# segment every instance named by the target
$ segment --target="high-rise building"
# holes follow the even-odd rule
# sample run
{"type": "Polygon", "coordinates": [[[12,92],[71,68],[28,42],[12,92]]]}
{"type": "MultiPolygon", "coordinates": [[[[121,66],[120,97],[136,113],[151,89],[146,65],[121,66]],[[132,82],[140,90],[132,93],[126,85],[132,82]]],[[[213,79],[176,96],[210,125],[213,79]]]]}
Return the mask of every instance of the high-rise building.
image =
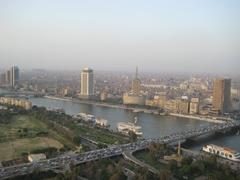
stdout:
{"type": "Polygon", "coordinates": [[[89,98],[93,97],[94,93],[94,85],[93,74],[93,70],[89,68],[84,68],[81,74],[81,88],[80,97],[83,98],[89,99],[89,98]]]}
{"type": "Polygon", "coordinates": [[[14,86],[18,85],[19,81],[19,68],[17,66],[13,66],[12,68],[11,66],[10,73],[10,85],[14,87],[14,86]]]}
{"type": "Polygon", "coordinates": [[[0,85],[6,85],[6,74],[4,72],[2,75],[1,73],[0,81],[0,85]]]}
{"type": "Polygon", "coordinates": [[[231,109],[231,79],[225,79],[219,78],[214,80],[213,89],[213,110],[216,110],[222,114],[225,113],[229,112],[231,109]]]}
{"type": "Polygon", "coordinates": [[[138,77],[138,69],[136,66],[136,72],[135,77],[132,82],[132,90],[133,94],[138,95],[140,95],[141,87],[141,82],[139,78],[138,77]]]}
{"type": "Polygon", "coordinates": [[[192,98],[190,104],[190,108],[189,113],[192,114],[198,114],[199,112],[199,98],[192,98]]]}
{"type": "Polygon", "coordinates": [[[5,81],[6,85],[10,85],[11,77],[11,72],[12,71],[8,70],[6,72],[5,79],[6,77],[5,81]]]}

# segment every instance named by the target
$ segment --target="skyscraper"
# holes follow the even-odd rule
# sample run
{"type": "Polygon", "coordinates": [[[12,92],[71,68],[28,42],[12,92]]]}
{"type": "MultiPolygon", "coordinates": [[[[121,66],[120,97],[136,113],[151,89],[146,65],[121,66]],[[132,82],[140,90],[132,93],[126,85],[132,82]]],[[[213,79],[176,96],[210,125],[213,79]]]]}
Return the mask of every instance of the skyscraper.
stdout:
{"type": "Polygon", "coordinates": [[[222,115],[222,113],[226,113],[230,111],[231,109],[231,79],[221,79],[219,78],[214,80],[213,89],[213,109],[219,111],[222,115]]]}
{"type": "Polygon", "coordinates": [[[19,81],[19,68],[17,66],[13,66],[10,70],[10,85],[14,87],[14,86],[18,85],[19,81]]]}
{"type": "Polygon", "coordinates": [[[133,94],[138,95],[140,95],[141,87],[141,82],[139,78],[138,77],[138,67],[136,67],[136,72],[135,77],[132,82],[132,90],[133,94]]]}
{"type": "Polygon", "coordinates": [[[10,85],[11,77],[11,72],[12,71],[8,70],[6,72],[5,79],[6,77],[5,81],[6,85],[10,85]]]}
{"type": "Polygon", "coordinates": [[[82,98],[91,99],[89,98],[93,97],[94,93],[94,89],[93,74],[93,70],[89,68],[84,68],[81,74],[81,88],[80,97],[82,98]]]}
{"type": "Polygon", "coordinates": [[[5,84],[8,85],[12,86],[13,87],[19,84],[19,76],[20,78],[19,73],[19,68],[16,66],[11,67],[10,69],[6,71],[5,76],[5,84]]]}

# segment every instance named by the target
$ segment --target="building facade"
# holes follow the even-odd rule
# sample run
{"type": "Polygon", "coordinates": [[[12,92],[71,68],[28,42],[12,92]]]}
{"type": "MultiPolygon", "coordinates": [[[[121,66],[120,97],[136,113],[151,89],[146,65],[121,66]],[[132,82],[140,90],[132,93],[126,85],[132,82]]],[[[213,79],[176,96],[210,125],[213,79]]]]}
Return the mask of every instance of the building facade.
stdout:
{"type": "Polygon", "coordinates": [[[199,98],[192,98],[190,104],[190,108],[189,113],[192,114],[199,114],[199,98]]]}
{"type": "Polygon", "coordinates": [[[84,68],[81,74],[81,87],[80,98],[84,98],[89,99],[93,97],[94,95],[94,81],[93,70],[89,68],[84,68]]]}
{"type": "Polygon", "coordinates": [[[216,79],[214,80],[213,89],[213,101],[212,106],[213,104],[213,110],[217,111],[221,114],[230,112],[231,110],[231,79],[224,79],[220,78],[222,79],[216,79]]]}
{"type": "Polygon", "coordinates": [[[19,84],[19,68],[17,66],[13,66],[10,70],[10,85],[13,87],[19,84]]]}
{"type": "Polygon", "coordinates": [[[144,96],[138,96],[133,94],[125,93],[124,92],[123,99],[123,104],[130,105],[145,105],[146,100],[144,96]]]}

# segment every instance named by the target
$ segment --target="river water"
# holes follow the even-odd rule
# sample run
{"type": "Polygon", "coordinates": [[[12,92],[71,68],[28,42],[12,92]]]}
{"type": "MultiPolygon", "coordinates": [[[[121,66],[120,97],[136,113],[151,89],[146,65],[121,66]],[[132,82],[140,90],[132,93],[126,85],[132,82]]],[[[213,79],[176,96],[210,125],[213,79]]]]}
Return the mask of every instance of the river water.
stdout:
{"type": "Polygon", "coordinates": [[[60,108],[64,109],[67,114],[73,115],[77,114],[81,112],[85,113],[92,114],[96,117],[107,119],[111,129],[116,129],[118,122],[134,122],[134,117],[138,116],[138,120],[137,124],[141,126],[144,137],[149,138],[154,137],[158,137],[164,135],[170,134],[178,131],[182,131],[185,129],[190,129],[202,127],[210,125],[212,123],[202,121],[198,121],[190,119],[167,116],[162,116],[150,114],[142,113],[133,113],[132,111],[128,110],[114,108],[98,106],[90,104],[82,104],[74,102],[59,100],[43,98],[31,98],[33,105],[42,106],[52,109],[53,108],[60,108]]]}
{"type": "MultiPolygon", "coordinates": [[[[162,135],[167,135],[176,132],[182,131],[188,129],[198,128],[210,125],[212,125],[212,123],[191,119],[174,117],[168,116],[160,116],[151,114],[139,113],[134,113],[128,110],[119,109],[106,107],[102,107],[94,105],[83,104],[72,102],[59,100],[55,100],[43,98],[31,98],[30,101],[32,101],[33,105],[42,106],[48,108],[63,108],[67,114],[74,115],[81,112],[92,114],[98,117],[107,119],[109,124],[112,129],[116,129],[117,123],[120,122],[133,122],[134,117],[138,116],[138,122],[137,124],[141,126],[144,137],[147,138],[158,137],[162,135]]],[[[205,139],[199,140],[195,143],[188,147],[195,150],[199,150],[204,144],[208,144],[212,143],[217,145],[230,147],[239,151],[240,151],[240,136],[234,135],[226,135],[222,136],[211,136],[205,139]]],[[[0,88],[0,94],[7,92],[1,89],[0,88]]]]}
{"type": "MultiPolygon", "coordinates": [[[[162,116],[150,114],[142,113],[133,113],[132,111],[128,110],[107,107],[103,107],[90,104],[81,104],[81,103],[43,98],[31,98],[30,100],[34,105],[41,106],[52,109],[55,108],[60,108],[64,109],[67,114],[73,115],[77,114],[81,112],[95,115],[95,117],[103,118],[108,120],[108,123],[112,129],[116,129],[118,122],[134,122],[134,117],[138,116],[138,122],[136,123],[142,127],[143,136],[146,138],[153,138],[158,137],[162,135],[167,135],[176,132],[182,131],[188,129],[199,128],[207,126],[214,124],[207,122],[193,119],[183,118],[168,116],[162,116]]],[[[217,145],[230,147],[240,151],[240,136],[234,135],[225,135],[223,136],[211,136],[207,138],[200,140],[188,147],[189,148],[195,150],[200,150],[203,145],[212,143],[217,145]]]]}

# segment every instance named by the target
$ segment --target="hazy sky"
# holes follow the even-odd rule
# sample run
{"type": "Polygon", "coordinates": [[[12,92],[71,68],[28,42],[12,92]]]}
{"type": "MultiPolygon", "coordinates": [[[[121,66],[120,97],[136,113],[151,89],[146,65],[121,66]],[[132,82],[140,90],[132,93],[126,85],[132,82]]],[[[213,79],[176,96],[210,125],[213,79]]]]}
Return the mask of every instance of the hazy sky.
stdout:
{"type": "Polygon", "coordinates": [[[22,0],[0,0],[0,67],[5,68],[12,65],[17,65],[22,68],[72,69],[76,70],[86,66],[101,70],[134,70],[137,64],[141,71],[200,72],[239,72],[240,64],[240,0],[125,0],[22,0]]]}

